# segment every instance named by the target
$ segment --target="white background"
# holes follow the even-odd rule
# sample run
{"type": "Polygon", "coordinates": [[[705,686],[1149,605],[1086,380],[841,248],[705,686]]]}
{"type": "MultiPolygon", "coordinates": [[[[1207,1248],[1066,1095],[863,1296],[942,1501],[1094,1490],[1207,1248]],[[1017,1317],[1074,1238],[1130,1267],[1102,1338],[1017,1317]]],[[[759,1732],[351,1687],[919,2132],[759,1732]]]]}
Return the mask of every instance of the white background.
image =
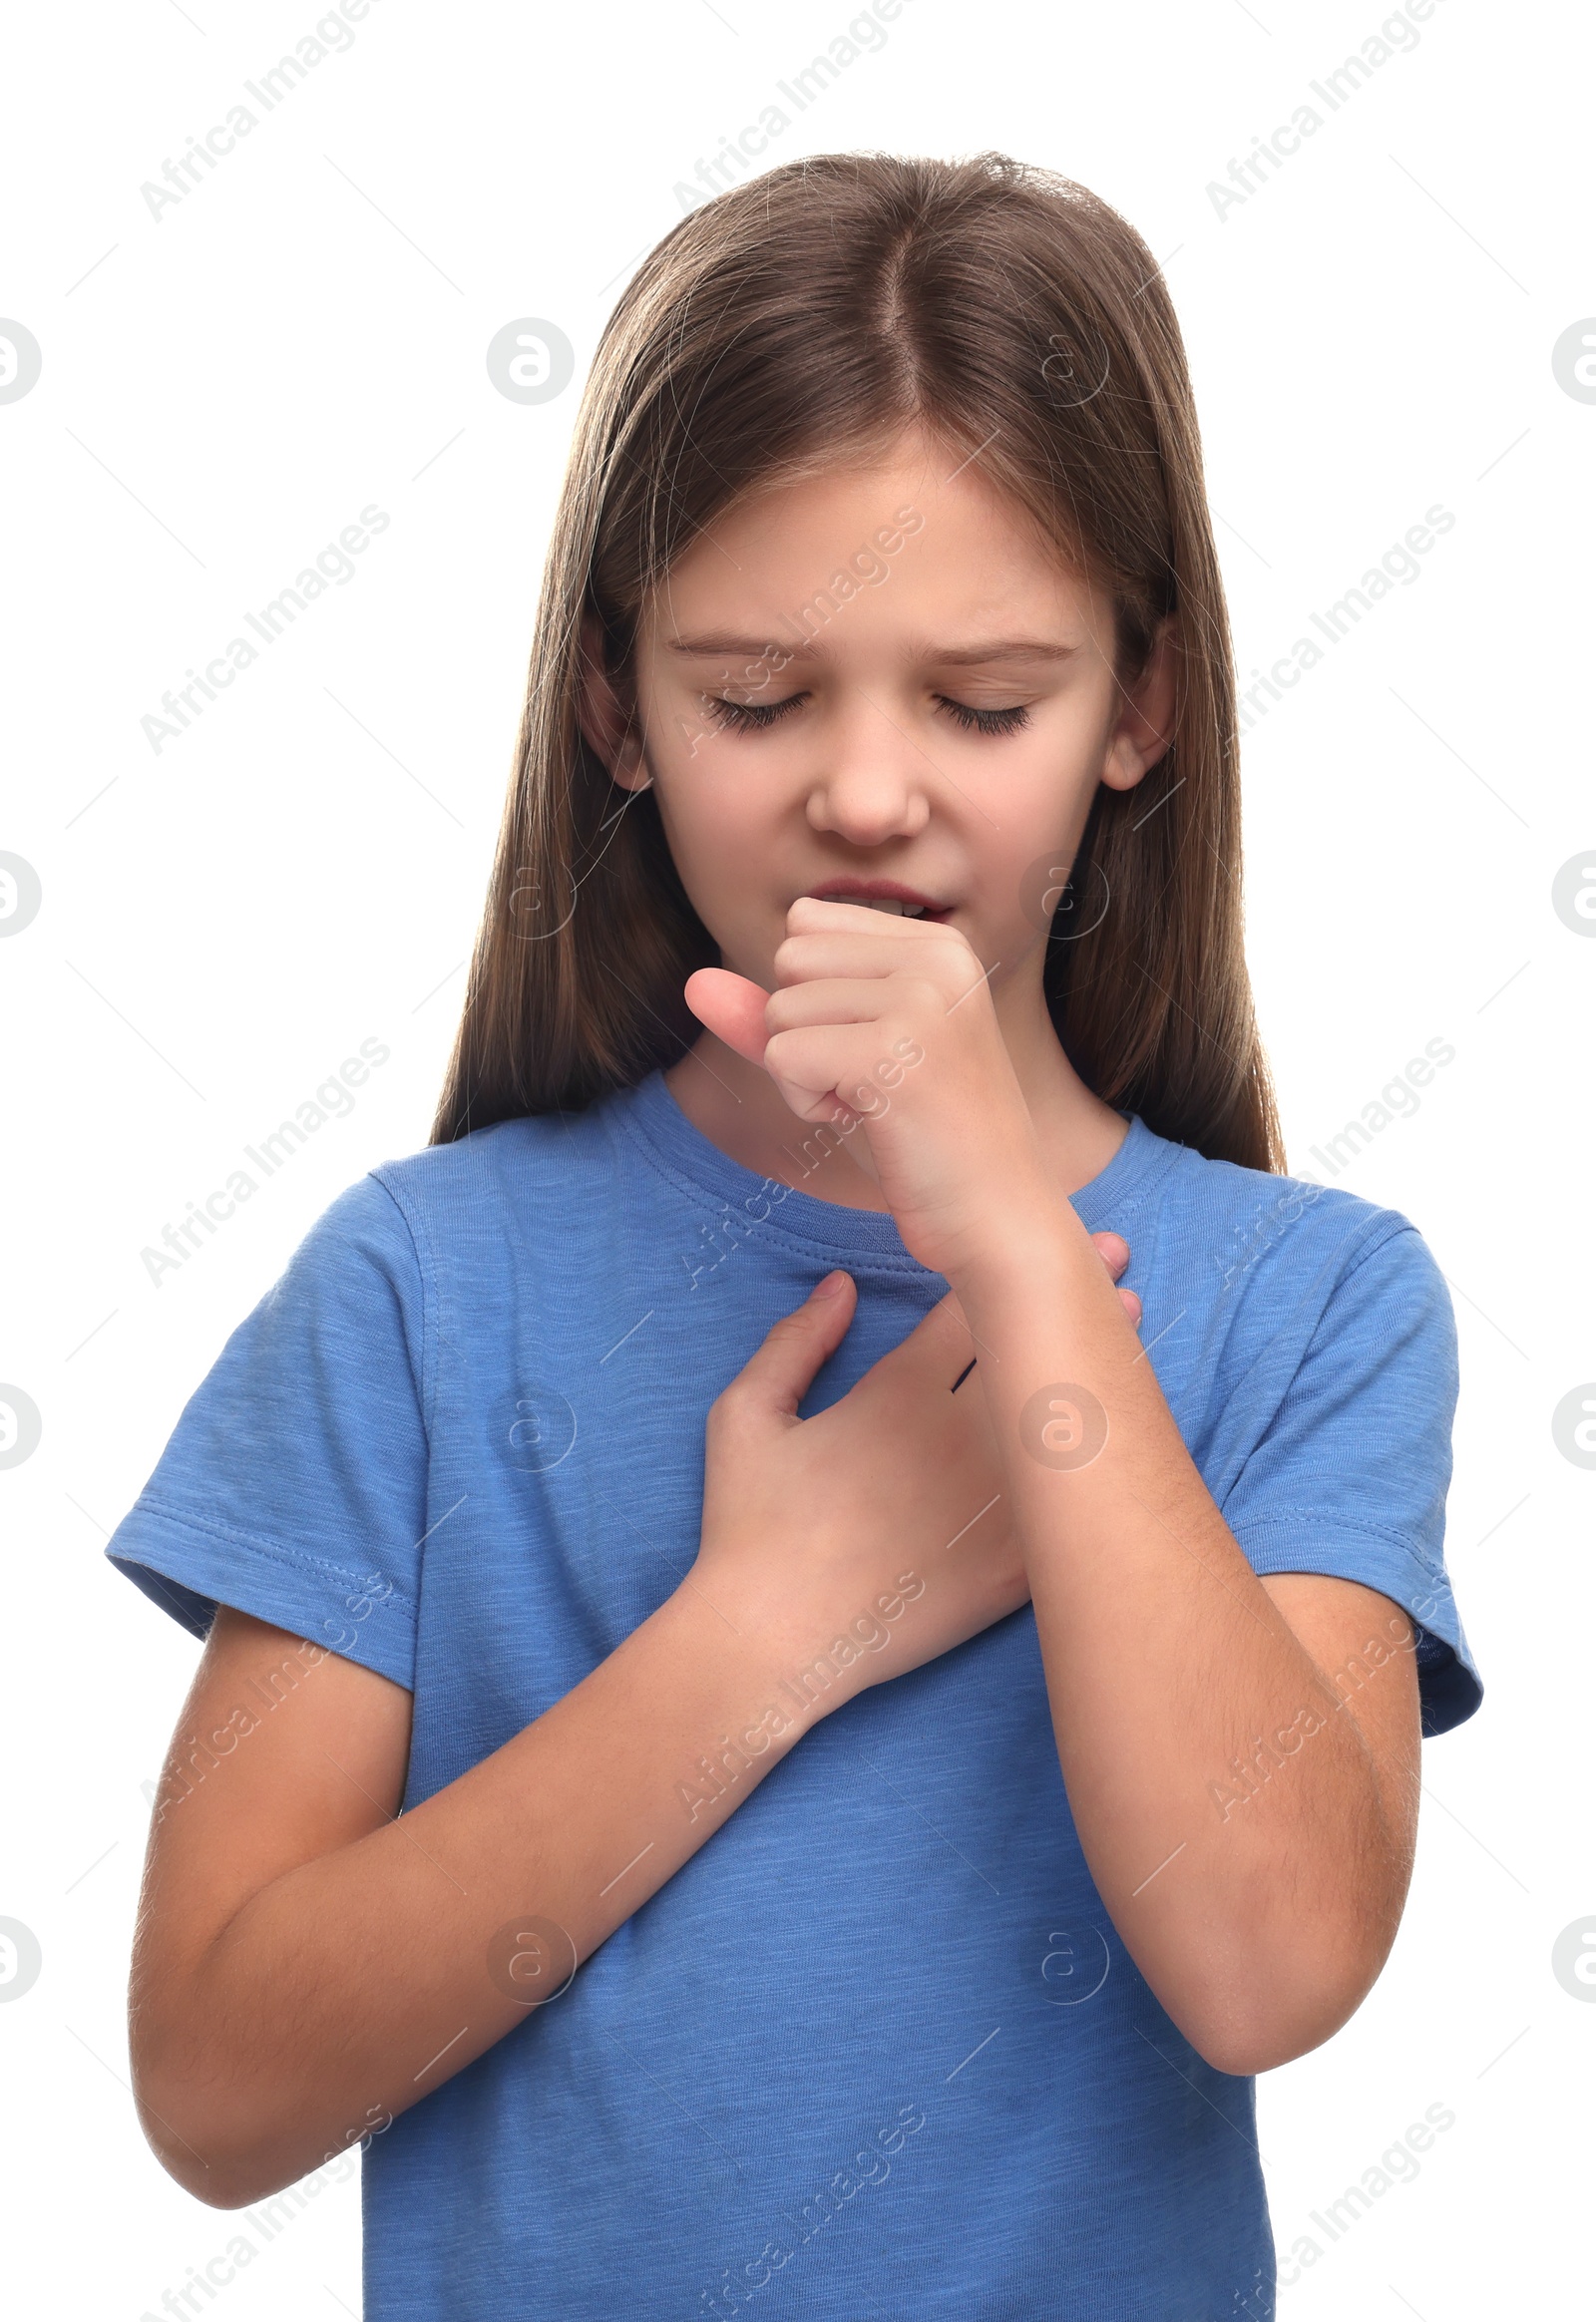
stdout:
{"type": "MultiPolygon", "coordinates": [[[[44,907],[0,952],[10,1128],[0,1374],[40,1406],[40,1448],[0,1476],[7,1652],[0,1910],[38,1935],[44,1972],[0,2017],[8,2311],[137,2322],[240,2229],[168,2181],[140,2138],[128,2094],[123,1990],[152,1781],[199,1650],[101,1557],[192,1389],[328,1200],[373,1164],[424,1144],[459,1001],[511,755],[540,568],[578,391],[529,409],[494,391],[483,355],[507,320],[551,317],[587,359],[623,278],[683,207],[674,191],[850,18],[682,0],[560,13],[390,0],[159,221],[140,193],[317,21],[314,7],[101,0],[12,19],[0,303],[43,347],[40,383],[0,412],[6,515],[1,846],[35,866],[44,907]],[[139,1255],[368,1036],[392,1048],[357,1100],[158,1289],[139,1255]],[[392,517],[356,567],[180,738],[154,753],[139,723],[371,502],[392,517]]],[[[1593,406],[1559,388],[1551,348],[1596,302],[1589,252],[1588,57],[1573,18],[1439,0],[1421,35],[1333,115],[1307,91],[1381,26],[1378,6],[1162,0],[1118,11],[909,0],[888,38],[791,125],[769,159],[854,147],[949,155],[997,147],[1079,178],[1125,212],[1165,263],[1189,344],[1242,672],[1271,663],[1437,502],[1455,526],[1245,744],[1250,959],[1296,1169],[1436,1036],[1456,1057],[1338,1180],[1418,1223],[1454,1290],[1463,1372],[1447,1555],[1488,1700],[1474,1722],[1425,1747],[1426,1798],[1412,1898],[1391,1965],[1355,2022],[1324,2050],[1260,2082],[1261,2139],[1285,2275],[1302,2232],[1326,2252],[1280,2299],[1292,2322],[1417,2314],[1432,2322],[1576,2310],[1595,2014],[1553,1979],[1553,1939],[1595,1909],[1584,1720],[1594,1473],[1558,1453],[1551,1410],[1596,1371],[1589,1217],[1591,942],[1553,913],[1553,875],[1596,837],[1584,695],[1593,406]],[[1456,2115],[1421,2166],[1332,2244],[1311,2222],[1433,2103],[1456,2115]],[[1219,216],[1207,186],[1306,101],[1326,125],[1257,192],[1219,216]]],[[[331,2185],[216,2298],[227,2322],[359,2312],[358,2193],[331,2185]]]]}

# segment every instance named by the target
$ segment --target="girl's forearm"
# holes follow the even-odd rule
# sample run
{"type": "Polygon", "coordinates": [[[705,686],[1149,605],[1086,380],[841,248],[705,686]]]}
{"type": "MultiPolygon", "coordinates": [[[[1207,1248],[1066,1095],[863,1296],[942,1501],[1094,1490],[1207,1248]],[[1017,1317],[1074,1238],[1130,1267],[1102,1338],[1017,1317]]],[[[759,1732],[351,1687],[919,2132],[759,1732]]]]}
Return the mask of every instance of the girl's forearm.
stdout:
{"type": "Polygon", "coordinates": [[[149,2134],[172,2172],[200,2198],[230,2208],[274,2191],[405,2110],[504,2037],[695,1853],[822,1711],[768,1709],[780,1696],[767,1654],[736,1633],[689,1581],[563,1700],[487,1758],[400,1818],[270,1880],[223,1927],[177,1990],[151,1996],[140,2083],[149,2134]]]}
{"type": "Polygon", "coordinates": [[[1084,1854],[1116,1928],[1161,2002],[1198,2051],[1224,2071],[1255,2073],[1316,2045],[1346,2020],[1378,1973],[1397,1924],[1409,1867],[1385,1813],[1373,1758],[1356,1723],[1253,1573],[1194,1466],[1144,1353],[1074,1213],[1058,1202],[1009,1229],[955,1287],[980,1349],[979,1366],[1025,1555],[1062,1771],[1084,1854]],[[1264,1743],[1272,1778],[1250,1794],[1245,1814],[1224,1808],[1264,1743]]]}

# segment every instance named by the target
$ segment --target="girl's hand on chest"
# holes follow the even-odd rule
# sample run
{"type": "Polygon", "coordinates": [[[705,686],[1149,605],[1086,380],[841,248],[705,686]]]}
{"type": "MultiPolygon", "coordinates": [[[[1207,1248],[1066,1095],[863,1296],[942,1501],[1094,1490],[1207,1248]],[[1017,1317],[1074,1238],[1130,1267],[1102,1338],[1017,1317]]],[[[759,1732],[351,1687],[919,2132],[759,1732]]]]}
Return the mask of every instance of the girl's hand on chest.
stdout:
{"type": "MultiPolygon", "coordinates": [[[[836,1274],[829,1298],[818,1291],[780,1322],[711,1407],[706,1431],[703,1518],[699,1556],[686,1581],[742,1639],[755,1641],[775,1677],[810,1671],[799,1698],[830,1711],[865,1688],[939,1657],[1026,1603],[1030,1589],[1008,1508],[985,1397],[972,1370],[973,1345],[955,1296],[947,1296],[839,1401],[805,1421],[796,1414],[818,1370],[847,1335],[858,1295],[849,1276],[836,1274]]],[[[1093,1237],[1111,1279],[1123,1273],[1129,1251],[1120,1236],[1093,1237]]],[[[1140,1312],[1134,1293],[1119,1292],[1133,1322],[1140,1312]]]]}

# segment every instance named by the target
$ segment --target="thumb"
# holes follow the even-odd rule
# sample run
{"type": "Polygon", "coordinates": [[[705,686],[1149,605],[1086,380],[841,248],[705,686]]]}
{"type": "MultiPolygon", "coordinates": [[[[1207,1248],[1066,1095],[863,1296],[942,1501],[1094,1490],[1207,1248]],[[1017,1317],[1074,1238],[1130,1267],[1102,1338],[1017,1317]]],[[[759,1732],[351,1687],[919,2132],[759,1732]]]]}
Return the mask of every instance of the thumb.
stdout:
{"type": "MultiPolygon", "coordinates": [[[[769,1037],[764,1008],[770,995],[759,984],[723,968],[702,968],[688,977],[682,989],[688,1005],[703,1024],[732,1050],[763,1068],[769,1037]]],[[[843,1133],[853,1138],[849,1151],[865,1175],[880,1186],[879,1170],[871,1152],[868,1133],[859,1134],[862,1122],[856,1117],[843,1133]]],[[[821,1117],[807,1096],[773,1072],[771,1079],[797,1118],[809,1126],[821,1117]]],[[[827,1099],[831,1125],[836,1126],[838,1098],[827,1099]]],[[[853,1109],[843,1105],[844,1117],[853,1109]]]]}
{"type": "Polygon", "coordinates": [[[687,978],[682,991],[689,1007],[704,1025],[736,1052],[761,1065],[769,1038],[765,1020],[766,990],[750,980],[723,968],[702,968],[687,978]]]}
{"type": "Polygon", "coordinates": [[[835,1271],[824,1279],[797,1310],[778,1320],[726,1392],[745,1405],[766,1414],[795,1420],[797,1408],[819,1368],[841,1343],[853,1318],[857,1294],[851,1277],[835,1271]]]}

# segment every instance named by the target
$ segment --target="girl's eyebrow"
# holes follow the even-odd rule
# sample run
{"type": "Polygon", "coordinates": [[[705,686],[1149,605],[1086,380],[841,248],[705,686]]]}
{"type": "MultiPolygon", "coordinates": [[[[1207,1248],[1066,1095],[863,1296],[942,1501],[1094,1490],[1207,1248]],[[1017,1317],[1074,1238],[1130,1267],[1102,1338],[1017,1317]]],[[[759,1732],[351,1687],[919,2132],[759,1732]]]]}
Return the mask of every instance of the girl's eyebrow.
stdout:
{"type": "Polygon", "coordinates": [[[1022,638],[994,640],[963,647],[936,647],[922,657],[934,663],[967,665],[976,663],[1066,659],[1078,653],[1082,647],[1060,640],[1022,638]]]}
{"type": "Polygon", "coordinates": [[[762,640],[717,632],[694,637],[666,639],[669,651],[688,656],[715,657],[738,655],[753,658],[784,656],[788,658],[815,657],[806,643],[782,643],[769,639],[762,640]]]}
{"type": "MultiPolygon", "coordinates": [[[[1019,638],[988,640],[965,646],[933,646],[922,651],[917,658],[930,665],[967,665],[1016,661],[1055,661],[1073,657],[1082,647],[1056,639],[1019,638]]],[[[668,650],[687,657],[721,657],[739,655],[749,658],[778,657],[785,661],[826,659],[827,655],[810,640],[783,643],[719,633],[667,640],[668,650]]]]}

